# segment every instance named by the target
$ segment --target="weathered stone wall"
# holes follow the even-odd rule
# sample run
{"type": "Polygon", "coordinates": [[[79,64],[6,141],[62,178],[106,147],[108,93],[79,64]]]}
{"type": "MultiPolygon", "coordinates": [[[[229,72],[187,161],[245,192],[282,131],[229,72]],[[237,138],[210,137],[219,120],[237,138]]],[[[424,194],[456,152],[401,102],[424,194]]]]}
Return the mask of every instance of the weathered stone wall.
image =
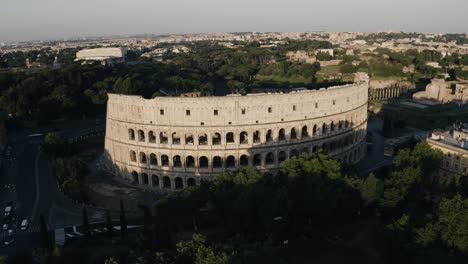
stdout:
{"type": "Polygon", "coordinates": [[[109,94],[106,129],[105,150],[112,164],[115,173],[148,188],[159,188],[174,189],[196,184],[202,179],[209,179],[225,170],[235,169],[244,165],[254,166],[261,170],[275,172],[283,161],[302,152],[312,153],[323,149],[342,162],[352,164],[360,160],[365,153],[365,138],[367,127],[368,76],[357,74],[358,83],[325,89],[301,91],[288,93],[233,95],[222,97],[202,97],[198,98],[164,97],[145,99],[139,96],[132,96],[109,94]]]}

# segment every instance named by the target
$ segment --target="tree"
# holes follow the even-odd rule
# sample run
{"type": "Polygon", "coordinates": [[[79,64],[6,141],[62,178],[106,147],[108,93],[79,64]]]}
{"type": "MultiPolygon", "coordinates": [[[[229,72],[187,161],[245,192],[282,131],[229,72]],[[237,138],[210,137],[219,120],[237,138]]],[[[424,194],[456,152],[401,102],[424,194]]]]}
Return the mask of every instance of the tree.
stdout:
{"type": "Polygon", "coordinates": [[[108,210],[106,210],[106,229],[108,237],[111,239],[113,235],[113,227],[110,211],[108,210]]]}
{"type": "Polygon", "coordinates": [[[444,198],[440,203],[437,211],[438,215],[438,225],[440,229],[440,233],[442,240],[446,243],[448,247],[453,248],[464,253],[468,253],[468,199],[463,199],[459,194],[450,199],[444,198]]]}
{"type": "Polygon", "coordinates": [[[62,157],[66,155],[68,153],[69,149],[68,143],[66,142],[65,138],[55,133],[48,133],[45,138],[44,145],[44,149],[47,154],[52,157],[62,157]]]}
{"type": "Polygon", "coordinates": [[[381,195],[383,185],[382,187],[381,181],[380,183],[379,178],[378,180],[372,172],[363,182],[360,188],[361,197],[365,202],[367,205],[372,204],[378,201],[381,195]]]}
{"type": "Polygon", "coordinates": [[[87,210],[88,209],[84,206],[83,205],[82,212],[82,223],[85,233],[85,237],[90,239],[91,233],[89,222],[87,210]]]}
{"type": "Polygon", "coordinates": [[[210,247],[206,245],[205,237],[200,234],[194,234],[191,241],[184,241],[177,243],[176,247],[177,251],[177,259],[178,263],[183,263],[206,264],[225,264],[229,263],[229,258],[224,252],[217,253],[210,247]]]}
{"type": "Polygon", "coordinates": [[[121,233],[121,237],[123,240],[126,239],[127,235],[127,226],[125,212],[124,205],[122,200],[120,200],[120,221],[121,233]]]}

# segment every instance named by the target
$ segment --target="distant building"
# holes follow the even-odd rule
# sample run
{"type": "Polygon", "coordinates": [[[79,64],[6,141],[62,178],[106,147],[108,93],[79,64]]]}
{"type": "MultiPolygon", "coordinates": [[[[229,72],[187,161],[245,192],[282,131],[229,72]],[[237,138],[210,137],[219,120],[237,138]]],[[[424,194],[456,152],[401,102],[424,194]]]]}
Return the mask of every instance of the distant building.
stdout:
{"type": "Polygon", "coordinates": [[[456,124],[451,131],[441,132],[437,131],[432,133],[431,138],[427,139],[428,144],[433,148],[443,151],[444,157],[440,169],[440,176],[468,176],[468,124],[456,124]]]}
{"type": "Polygon", "coordinates": [[[468,85],[464,83],[458,82],[447,82],[443,79],[433,79],[431,83],[427,85],[425,91],[418,92],[413,95],[413,99],[420,100],[430,100],[437,101],[443,103],[447,103],[452,102],[457,103],[464,104],[468,103],[468,85]]]}
{"type": "Polygon", "coordinates": [[[334,50],[332,49],[320,49],[316,51],[316,55],[319,53],[327,53],[331,56],[333,57],[334,55],[334,50]]]}
{"type": "Polygon", "coordinates": [[[127,48],[96,48],[94,49],[84,49],[77,52],[75,61],[81,61],[84,63],[92,61],[99,61],[105,64],[109,65],[115,62],[124,62],[127,54],[127,48]]]}

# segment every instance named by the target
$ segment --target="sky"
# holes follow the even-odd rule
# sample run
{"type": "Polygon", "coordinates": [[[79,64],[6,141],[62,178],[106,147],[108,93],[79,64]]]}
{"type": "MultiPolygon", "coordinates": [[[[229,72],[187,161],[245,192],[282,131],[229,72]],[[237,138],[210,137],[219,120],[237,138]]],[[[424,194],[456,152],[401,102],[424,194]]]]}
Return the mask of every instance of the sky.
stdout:
{"type": "Polygon", "coordinates": [[[362,32],[393,31],[449,33],[468,33],[468,0],[295,0],[0,0],[0,42],[8,42],[30,40],[42,40],[102,36],[148,34],[257,31],[261,32],[270,31],[280,32],[301,31],[347,31],[362,32]]]}

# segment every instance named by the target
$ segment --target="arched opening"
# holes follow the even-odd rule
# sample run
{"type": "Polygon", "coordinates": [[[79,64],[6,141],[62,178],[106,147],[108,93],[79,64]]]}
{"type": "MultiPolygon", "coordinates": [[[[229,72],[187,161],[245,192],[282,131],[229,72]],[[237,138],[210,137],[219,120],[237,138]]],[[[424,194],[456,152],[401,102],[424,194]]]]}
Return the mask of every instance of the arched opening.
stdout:
{"type": "Polygon", "coordinates": [[[265,139],[267,143],[271,142],[273,141],[272,130],[270,129],[268,130],[267,131],[265,139]]]}
{"type": "Polygon", "coordinates": [[[286,154],[286,152],[284,151],[280,151],[278,154],[278,160],[280,163],[285,161],[287,157],[286,154]]]}
{"type": "Polygon", "coordinates": [[[323,122],[322,129],[321,130],[323,135],[328,133],[327,129],[327,125],[324,123],[323,122]]]}
{"type": "Polygon", "coordinates": [[[307,126],[303,126],[302,129],[301,134],[301,138],[308,138],[309,134],[308,133],[308,128],[307,126]]]}
{"type": "Polygon", "coordinates": [[[129,135],[129,140],[135,140],[135,133],[133,129],[129,129],[128,131],[129,135]]]}
{"type": "Polygon", "coordinates": [[[303,147],[305,148],[302,148],[301,153],[309,154],[309,149],[307,147],[303,147]]]}
{"type": "Polygon", "coordinates": [[[248,156],[246,155],[241,155],[240,158],[240,165],[243,166],[247,166],[249,165],[248,156]]]}
{"type": "Polygon", "coordinates": [[[188,145],[193,145],[194,143],[194,139],[193,134],[186,134],[185,137],[185,144],[188,145]]]}
{"type": "Polygon", "coordinates": [[[193,156],[187,156],[186,158],[186,162],[185,166],[188,168],[192,168],[195,167],[195,160],[193,156]]]}
{"type": "Polygon", "coordinates": [[[132,171],[132,183],[137,184],[139,182],[138,177],[138,173],[134,171],[132,171]]]}
{"type": "Polygon", "coordinates": [[[226,167],[228,168],[232,168],[236,166],[235,161],[235,157],[231,155],[227,157],[226,160],[226,167]]]}
{"type": "Polygon", "coordinates": [[[180,177],[176,177],[175,180],[175,188],[178,189],[182,189],[183,187],[183,182],[181,178],[180,177]]]}
{"type": "Polygon", "coordinates": [[[318,147],[317,146],[313,146],[312,151],[312,153],[316,153],[318,151],[318,147]]]}
{"type": "Polygon", "coordinates": [[[261,164],[261,154],[255,154],[253,158],[253,166],[260,166],[261,164]]]}
{"type": "Polygon", "coordinates": [[[153,175],[151,176],[152,182],[153,187],[159,187],[159,177],[157,175],[153,175]]]}
{"type": "Polygon", "coordinates": [[[140,142],[144,142],[145,140],[145,134],[143,130],[138,130],[138,134],[139,140],[140,142]]]}
{"type": "Polygon", "coordinates": [[[151,143],[156,143],[156,137],[153,131],[149,131],[148,136],[150,144],[151,143]]]}
{"type": "Polygon", "coordinates": [[[215,145],[220,145],[221,143],[221,134],[219,133],[214,133],[214,135],[212,135],[212,144],[215,145]]]}
{"type": "Polygon", "coordinates": [[[173,132],[172,135],[172,144],[178,145],[181,144],[181,139],[179,135],[178,136],[176,132],[173,132]]]}
{"type": "Polygon", "coordinates": [[[167,132],[160,132],[160,136],[159,134],[160,140],[160,144],[167,144],[168,142],[168,137],[166,133],[167,132]]]}
{"type": "Polygon", "coordinates": [[[222,161],[221,157],[217,156],[215,156],[212,161],[212,167],[215,168],[222,168],[222,161]]]}
{"type": "Polygon", "coordinates": [[[274,154],[271,152],[267,153],[267,154],[265,158],[265,163],[266,165],[270,165],[274,164],[274,154]]]}
{"type": "Polygon", "coordinates": [[[241,132],[239,137],[240,141],[240,144],[248,144],[248,136],[247,132],[243,131],[244,132],[241,132]]]}
{"type": "Polygon", "coordinates": [[[164,176],[163,179],[163,188],[169,189],[170,187],[171,189],[171,181],[169,177],[168,176],[164,176]]]}
{"type": "Polygon", "coordinates": [[[339,123],[339,130],[345,129],[344,128],[344,121],[340,120],[339,123]]]}
{"type": "Polygon", "coordinates": [[[142,173],[142,184],[147,185],[149,184],[149,178],[147,174],[146,173],[142,173]]]}
{"type": "Polygon", "coordinates": [[[134,151],[130,151],[130,159],[132,162],[136,162],[136,152],[134,151]]]}
{"type": "Polygon", "coordinates": [[[232,132],[228,132],[226,135],[226,142],[229,143],[234,143],[234,134],[232,132]]]}
{"type": "Polygon", "coordinates": [[[139,157],[140,155],[140,163],[144,164],[148,163],[147,162],[146,154],[144,152],[140,152],[139,157]]]}
{"type": "Polygon", "coordinates": [[[349,128],[350,124],[350,123],[347,119],[345,122],[345,128],[349,128]]]}
{"type": "Polygon", "coordinates": [[[190,187],[197,185],[196,184],[196,182],[194,178],[189,178],[187,181],[187,185],[190,187]]]}
{"type": "Polygon", "coordinates": [[[152,153],[150,155],[150,165],[157,165],[157,158],[156,154],[152,153]]]}
{"type": "Polygon", "coordinates": [[[298,156],[298,151],[296,149],[292,149],[290,152],[290,158],[294,157],[298,157],[299,155],[298,156]]]}
{"type": "Polygon", "coordinates": [[[182,167],[182,163],[180,155],[175,155],[173,158],[173,167],[179,168],[182,167]]]}
{"type": "Polygon", "coordinates": [[[333,132],[335,131],[335,125],[333,121],[332,121],[330,125],[330,131],[333,132]]]}
{"type": "Polygon", "coordinates": [[[314,137],[315,136],[317,135],[317,126],[318,125],[314,124],[312,133],[314,137]]]}
{"type": "Polygon", "coordinates": [[[199,158],[199,167],[202,168],[208,168],[208,158],[204,156],[203,156],[199,158]]]}
{"type": "Polygon", "coordinates": [[[164,166],[169,166],[169,157],[166,155],[161,155],[161,165],[164,166]]]}
{"type": "Polygon", "coordinates": [[[262,142],[260,140],[260,130],[259,132],[258,130],[254,132],[253,135],[253,143],[258,143],[262,142]]]}
{"type": "Polygon", "coordinates": [[[285,131],[284,129],[280,129],[279,131],[278,138],[279,141],[284,141],[285,139],[285,131]]]}
{"type": "Polygon", "coordinates": [[[201,134],[201,136],[200,134],[198,138],[199,142],[199,145],[207,145],[208,143],[208,139],[206,134],[201,134]]]}
{"type": "Polygon", "coordinates": [[[297,139],[297,133],[295,128],[292,128],[290,132],[290,140],[294,140],[297,139]]]}

